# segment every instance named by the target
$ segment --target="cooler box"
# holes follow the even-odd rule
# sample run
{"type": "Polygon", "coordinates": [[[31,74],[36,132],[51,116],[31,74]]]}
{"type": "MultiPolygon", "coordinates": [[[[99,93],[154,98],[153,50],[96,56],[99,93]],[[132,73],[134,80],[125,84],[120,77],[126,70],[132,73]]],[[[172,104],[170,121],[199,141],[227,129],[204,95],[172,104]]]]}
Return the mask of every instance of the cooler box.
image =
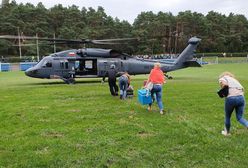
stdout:
{"type": "Polygon", "coordinates": [[[140,103],[140,104],[144,105],[152,103],[152,100],[150,92],[146,89],[142,89],[138,90],[138,99],[140,103]]]}

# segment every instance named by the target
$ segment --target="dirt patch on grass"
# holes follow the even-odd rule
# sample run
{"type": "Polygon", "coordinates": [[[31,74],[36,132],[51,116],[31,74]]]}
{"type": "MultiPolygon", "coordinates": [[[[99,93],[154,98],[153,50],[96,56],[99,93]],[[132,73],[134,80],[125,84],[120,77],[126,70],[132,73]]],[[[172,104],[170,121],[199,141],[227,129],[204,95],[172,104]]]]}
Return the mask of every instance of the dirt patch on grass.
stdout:
{"type": "Polygon", "coordinates": [[[59,132],[53,131],[48,131],[50,132],[45,132],[41,134],[43,137],[57,138],[61,138],[64,137],[64,134],[59,132]]]}
{"type": "Polygon", "coordinates": [[[82,111],[79,109],[70,109],[65,112],[74,113],[78,113],[82,111]]]}
{"type": "Polygon", "coordinates": [[[142,138],[146,138],[155,136],[155,134],[154,133],[150,133],[145,131],[139,131],[137,135],[138,137],[142,138]]]}

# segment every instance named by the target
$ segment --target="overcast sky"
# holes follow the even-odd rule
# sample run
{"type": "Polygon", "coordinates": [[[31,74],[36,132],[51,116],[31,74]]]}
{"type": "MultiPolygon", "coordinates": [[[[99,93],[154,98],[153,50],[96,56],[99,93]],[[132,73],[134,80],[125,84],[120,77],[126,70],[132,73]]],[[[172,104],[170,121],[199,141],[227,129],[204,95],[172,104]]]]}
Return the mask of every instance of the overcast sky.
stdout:
{"type": "Polygon", "coordinates": [[[25,3],[29,2],[35,5],[39,2],[41,2],[48,8],[53,7],[54,5],[59,3],[66,7],[70,6],[74,4],[78,6],[80,10],[83,7],[92,7],[96,10],[98,6],[102,6],[105,10],[105,13],[113,17],[113,18],[117,17],[121,20],[126,20],[132,23],[137,16],[139,14],[143,11],[152,11],[156,13],[160,11],[165,12],[171,12],[176,16],[180,11],[191,10],[192,12],[196,12],[201,13],[205,15],[211,10],[222,13],[227,15],[231,12],[235,14],[244,14],[248,19],[248,0],[58,0],[60,1],[54,0],[16,0],[17,3],[25,3]]]}

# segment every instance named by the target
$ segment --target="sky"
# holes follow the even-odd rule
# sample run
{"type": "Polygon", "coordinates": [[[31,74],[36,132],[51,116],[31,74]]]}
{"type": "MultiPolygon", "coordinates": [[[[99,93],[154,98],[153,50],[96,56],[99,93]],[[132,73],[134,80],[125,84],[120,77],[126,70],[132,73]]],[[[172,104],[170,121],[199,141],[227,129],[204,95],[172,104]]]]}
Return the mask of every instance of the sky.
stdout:
{"type": "Polygon", "coordinates": [[[248,4],[248,0],[61,0],[57,1],[47,0],[16,0],[17,3],[31,3],[35,5],[39,2],[42,2],[45,7],[50,8],[57,4],[62,4],[65,8],[74,4],[79,7],[80,10],[83,7],[92,7],[96,10],[98,6],[102,6],[104,9],[106,14],[113,17],[113,18],[117,17],[121,20],[126,20],[132,24],[134,20],[141,12],[152,11],[156,13],[160,11],[165,12],[170,12],[174,15],[178,15],[178,12],[189,10],[193,12],[197,12],[206,15],[210,11],[215,11],[227,15],[231,12],[235,14],[244,14],[248,19],[248,12],[247,8],[248,4]]]}

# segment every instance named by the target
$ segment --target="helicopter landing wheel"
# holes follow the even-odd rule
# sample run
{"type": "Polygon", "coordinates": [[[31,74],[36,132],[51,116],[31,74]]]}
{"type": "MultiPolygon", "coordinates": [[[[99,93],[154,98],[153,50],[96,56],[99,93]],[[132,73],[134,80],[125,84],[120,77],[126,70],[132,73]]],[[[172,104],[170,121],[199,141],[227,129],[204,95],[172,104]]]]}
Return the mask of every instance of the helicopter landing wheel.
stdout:
{"type": "Polygon", "coordinates": [[[173,77],[168,75],[166,75],[164,76],[168,79],[173,79],[173,77]]]}
{"type": "Polygon", "coordinates": [[[60,78],[67,84],[75,84],[75,79],[73,78],[60,78]]]}
{"type": "Polygon", "coordinates": [[[70,84],[75,84],[75,79],[74,78],[70,78],[68,79],[69,83],[70,84]]]}

